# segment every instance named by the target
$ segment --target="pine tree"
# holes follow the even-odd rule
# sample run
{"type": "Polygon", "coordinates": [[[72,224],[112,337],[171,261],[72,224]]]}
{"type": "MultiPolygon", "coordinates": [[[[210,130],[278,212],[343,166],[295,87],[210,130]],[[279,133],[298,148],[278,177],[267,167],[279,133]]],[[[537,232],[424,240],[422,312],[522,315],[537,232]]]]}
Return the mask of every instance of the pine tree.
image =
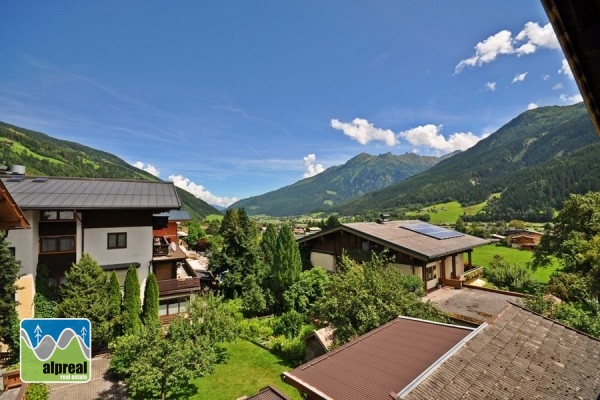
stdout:
{"type": "Polygon", "coordinates": [[[276,248],[277,236],[278,235],[276,230],[274,224],[268,224],[260,242],[260,247],[262,251],[263,260],[268,267],[272,268],[273,263],[273,259],[275,252],[276,248]]]}
{"type": "Polygon", "coordinates": [[[280,230],[277,239],[272,274],[273,272],[273,292],[275,299],[275,307],[277,312],[282,309],[284,300],[283,293],[299,280],[302,269],[301,257],[297,243],[293,236],[291,227],[285,223],[280,230]]]}
{"type": "Polygon", "coordinates": [[[123,329],[125,334],[134,334],[138,333],[141,325],[140,313],[141,309],[140,287],[136,268],[132,265],[130,265],[127,272],[125,281],[123,301],[123,329]]]}
{"type": "Polygon", "coordinates": [[[117,337],[121,333],[120,325],[122,301],[122,297],[121,290],[116,272],[112,270],[110,277],[108,287],[109,311],[110,317],[113,323],[113,337],[117,337]]]}
{"type": "Polygon", "coordinates": [[[78,263],[72,265],[65,275],[65,280],[60,289],[62,299],[57,308],[57,317],[70,318],[88,318],[92,326],[92,346],[105,347],[112,337],[112,319],[110,313],[110,302],[108,297],[109,277],[89,254],[84,253],[78,263]]]}
{"type": "Polygon", "coordinates": [[[18,355],[19,349],[19,320],[16,308],[18,304],[15,297],[17,289],[16,283],[20,268],[20,264],[12,255],[5,240],[6,235],[2,235],[0,239],[0,342],[8,345],[14,353],[18,355]]]}
{"type": "Polygon", "coordinates": [[[143,301],[141,320],[144,325],[159,323],[158,308],[159,310],[159,293],[157,281],[155,275],[151,272],[146,280],[144,292],[144,303],[143,301]]]}

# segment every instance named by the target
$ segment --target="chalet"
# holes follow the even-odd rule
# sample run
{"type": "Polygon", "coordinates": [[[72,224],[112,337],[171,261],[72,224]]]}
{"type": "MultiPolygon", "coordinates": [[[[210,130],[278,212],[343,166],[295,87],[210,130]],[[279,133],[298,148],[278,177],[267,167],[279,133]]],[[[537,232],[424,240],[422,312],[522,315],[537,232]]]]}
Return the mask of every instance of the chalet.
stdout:
{"type": "Polygon", "coordinates": [[[537,398],[542,399],[596,399],[600,391],[600,340],[589,336],[513,304],[509,304],[496,319],[474,329],[400,317],[354,340],[283,375],[285,381],[298,389],[308,400],[323,399],[399,399],[415,400],[472,398],[483,399],[537,398]]]}
{"type": "Polygon", "coordinates": [[[343,224],[335,228],[306,236],[297,240],[301,249],[310,253],[310,259],[313,266],[319,266],[334,272],[343,252],[358,262],[369,260],[372,252],[380,252],[388,250],[395,266],[402,272],[420,277],[427,291],[441,285],[460,286],[466,272],[473,269],[472,252],[474,248],[491,242],[483,239],[415,220],[391,221],[381,219],[377,222],[367,222],[343,224]]]}
{"type": "Polygon", "coordinates": [[[513,248],[528,250],[533,250],[540,243],[543,233],[537,231],[526,229],[511,229],[506,231],[505,235],[507,245],[513,248]]]}
{"type": "MultiPolygon", "coordinates": [[[[115,271],[122,286],[129,265],[135,265],[142,288],[150,271],[154,272],[163,282],[159,283],[161,307],[165,315],[172,314],[172,310],[185,311],[185,301],[180,298],[200,290],[199,283],[192,270],[179,269],[180,264],[186,258],[176,241],[170,241],[167,235],[155,236],[154,231],[164,228],[156,214],[180,208],[181,204],[173,183],[169,182],[46,177],[38,178],[16,175],[2,178],[3,182],[31,225],[31,230],[9,231],[7,239],[15,248],[15,257],[21,262],[23,275],[33,281],[38,264],[46,265],[53,284],[60,284],[70,266],[78,261],[83,253],[87,253],[97,261],[105,271],[115,271]],[[176,300],[172,299],[172,295],[179,295],[176,300]]],[[[28,314],[32,317],[32,309],[28,314]]]]}

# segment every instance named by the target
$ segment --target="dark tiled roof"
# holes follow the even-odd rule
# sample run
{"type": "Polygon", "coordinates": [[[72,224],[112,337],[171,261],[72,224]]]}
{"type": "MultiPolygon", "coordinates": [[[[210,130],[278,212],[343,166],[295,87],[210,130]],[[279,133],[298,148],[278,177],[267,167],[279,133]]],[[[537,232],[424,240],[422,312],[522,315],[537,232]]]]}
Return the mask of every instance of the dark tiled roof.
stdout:
{"type": "Polygon", "coordinates": [[[596,399],[600,392],[600,341],[514,305],[510,305],[494,322],[483,329],[404,398],[409,400],[454,399],[466,398],[479,399],[596,399]]]}
{"type": "Polygon", "coordinates": [[[389,394],[398,392],[403,389],[428,368],[474,331],[470,328],[435,323],[428,321],[400,317],[334,350],[284,374],[284,380],[304,392],[316,394],[325,394],[316,398],[330,398],[347,400],[360,399],[390,399],[389,394]]]}
{"type": "Polygon", "coordinates": [[[446,239],[438,239],[407,229],[401,226],[409,226],[412,224],[422,224],[422,221],[410,220],[404,221],[392,221],[381,223],[371,222],[351,223],[342,225],[334,230],[325,231],[300,238],[297,242],[309,241],[337,230],[347,231],[357,235],[379,243],[387,247],[413,256],[420,259],[430,260],[451,254],[457,253],[490,243],[490,241],[465,234],[460,236],[446,239]]]}
{"type": "Polygon", "coordinates": [[[173,183],[158,181],[137,181],[77,178],[50,178],[46,180],[27,177],[19,181],[3,180],[18,206],[22,209],[152,209],[162,210],[180,208],[180,202],[173,183]]]}
{"type": "Polygon", "coordinates": [[[247,397],[247,400],[289,400],[289,398],[280,392],[276,389],[270,386],[263,388],[260,392],[253,396],[247,397]]]}

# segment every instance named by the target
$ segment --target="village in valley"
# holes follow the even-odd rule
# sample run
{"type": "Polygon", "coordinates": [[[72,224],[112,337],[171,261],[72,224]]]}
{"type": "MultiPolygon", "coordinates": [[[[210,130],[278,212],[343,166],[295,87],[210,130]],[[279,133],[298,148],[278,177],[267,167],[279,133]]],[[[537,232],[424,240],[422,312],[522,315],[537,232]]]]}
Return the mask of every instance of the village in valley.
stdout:
{"type": "MultiPolygon", "coordinates": [[[[381,191],[367,210],[268,215],[258,214],[257,198],[243,201],[221,211],[198,200],[171,181],[164,181],[134,169],[128,177],[68,176],[30,174],[28,165],[0,164],[0,400],[119,399],[303,400],[416,399],[600,399],[600,191],[585,190],[570,192],[557,210],[545,205],[512,210],[517,216],[532,215],[539,220],[496,219],[500,196],[515,193],[495,186],[485,202],[464,207],[456,200],[389,207],[381,191]],[[34,321],[77,320],[77,329],[65,328],[58,336],[34,321]],[[72,341],[83,351],[82,362],[69,362],[72,341]],[[31,364],[41,371],[31,374],[31,364]]],[[[583,96],[592,131],[600,137],[600,62],[590,23],[586,14],[600,15],[598,2],[561,4],[553,0],[541,0],[583,96]]],[[[36,153],[14,139],[28,135],[25,129],[3,123],[7,135],[0,137],[1,150],[36,159],[40,165],[49,165],[50,146],[36,153]]],[[[473,184],[462,191],[479,190],[483,179],[469,178],[473,184]]],[[[539,139],[528,141],[519,157],[530,147],[539,139]]],[[[360,207],[350,201],[347,211],[360,207]]]]}

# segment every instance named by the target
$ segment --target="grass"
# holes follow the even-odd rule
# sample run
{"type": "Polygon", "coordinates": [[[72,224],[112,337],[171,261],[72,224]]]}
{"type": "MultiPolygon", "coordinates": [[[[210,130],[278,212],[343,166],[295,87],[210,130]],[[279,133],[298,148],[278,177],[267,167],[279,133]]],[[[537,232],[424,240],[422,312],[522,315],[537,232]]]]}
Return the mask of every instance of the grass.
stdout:
{"type": "Polygon", "coordinates": [[[209,222],[213,220],[221,221],[223,219],[223,215],[221,214],[210,214],[205,217],[204,218],[205,221],[209,221],[209,222]]]}
{"type": "MultiPolygon", "coordinates": [[[[487,201],[474,205],[466,207],[462,207],[460,203],[456,201],[436,204],[428,207],[418,212],[412,212],[406,213],[407,217],[414,217],[425,212],[429,214],[430,218],[430,223],[435,224],[454,224],[461,215],[475,215],[487,205],[487,201]]],[[[490,196],[490,199],[493,198],[499,197],[501,193],[495,193],[490,196]]]]}
{"type": "MultiPolygon", "coordinates": [[[[495,255],[500,255],[508,263],[512,264],[514,263],[523,265],[532,262],[534,253],[527,250],[522,250],[494,244],[490,244],[485,246],[474,248],[472,255],[472,260],[475,265],[488,266],[495,255]]],[[[550,266],[543,268],[539,268],[534,272],[534,276],[537,281],[541,283],[548,283],[551,274],[560,269],[560,265],[557,259],[550,266]]]]}
{"type": "Polygon", "coordinates": [[[291,370],[293,367],[289,365],[268,351],[246,340],[239,339],[225,346],[230,356],[229,360],[222,364],[217,365],[213,374],[195,380],[194,384],[198,387],[198,394],[193,399],[229,400],[254,394],[266,386],[273,386],[293,400],[302,400],[296,389],[282,381],[280,377],[282,372],[291,370]]]}
{"type": "Polygon", "coordinates": [[[1,142],[7,142],[11,144],[10,148],[12,152],[19,154],[25,153],[25,155],[41,160],[46,160],[52,164],[64,164],[64,162],[53,158],[43,156],[32,151],[25,147],[19,143],[6,139],[2,139],[1,142]]]}

